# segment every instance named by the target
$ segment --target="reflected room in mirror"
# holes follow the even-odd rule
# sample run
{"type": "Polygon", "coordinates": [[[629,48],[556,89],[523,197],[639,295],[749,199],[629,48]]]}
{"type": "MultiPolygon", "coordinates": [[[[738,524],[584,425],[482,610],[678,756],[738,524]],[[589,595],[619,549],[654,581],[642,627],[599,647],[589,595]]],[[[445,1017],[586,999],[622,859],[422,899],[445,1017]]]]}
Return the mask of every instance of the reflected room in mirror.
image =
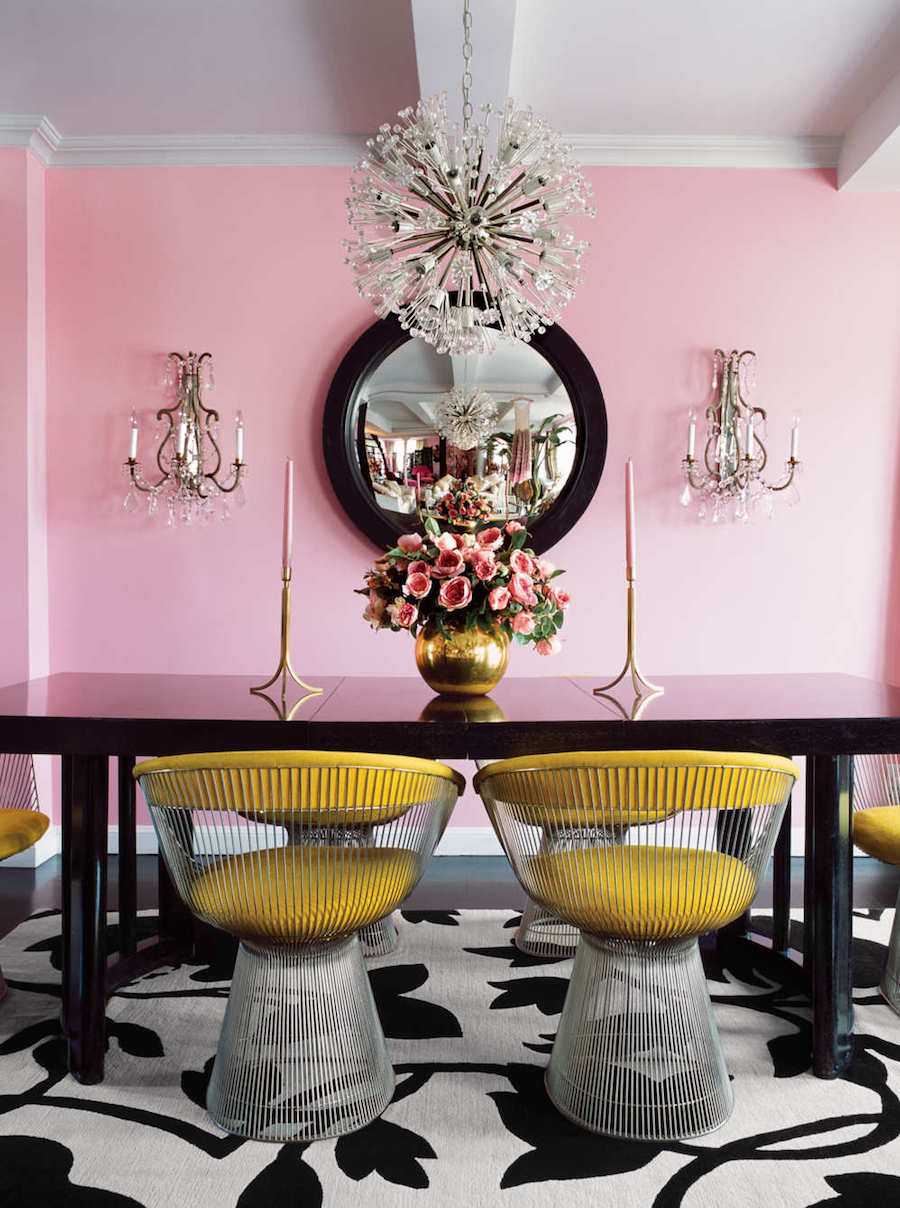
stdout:
{"type": "Polygon", "coordinates": [[[325,411],[324,440],[326,463],[338,498],[345,510],[378,544],[390,544],[402,531],[421,530],[427,517],[436,517],[443,528],[470,529],[517,519],[530,530],[539,553],[568,530],[587,505],[602,472],[606,446],[606,413],[597,377],[577,345],[557,326],[528,343],[500,338],[491,354],[446,355],[403,331],[392,317],[374,324],[349,351],[333,381],[325,411]]]}
{"type": "Polygon", "coordinates": [[[449,356],[439,354],[422,340],[411,340],[386,357],[370,377],[356,407],[357,447],[362,475],[367,479],[376,505],[394,517],[434,515],[456,527],[474,527],[477,522],[518,519],[527,524],[551,508],[572,471],[575,453],[576,425],[569,397],[556,372],[536,350],[520,342],[504,342],[490,355],[449,356]]]}

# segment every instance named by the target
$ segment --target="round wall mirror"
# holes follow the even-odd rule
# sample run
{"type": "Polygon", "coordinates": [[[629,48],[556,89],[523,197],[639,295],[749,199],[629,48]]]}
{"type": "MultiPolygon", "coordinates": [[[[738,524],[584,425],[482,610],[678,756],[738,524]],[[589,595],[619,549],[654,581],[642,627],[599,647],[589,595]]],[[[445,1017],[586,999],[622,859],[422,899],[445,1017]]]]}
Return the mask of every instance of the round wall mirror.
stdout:
{"type": "Polygon", "coordinates": [[[326,401],[323,435],[326,466],[339,502],[357,526],[378,545],[392,544],[400,533],[422,529],[427,516],[435,516],[444,527],[461,529],[518,520],[530,530],[536,552],[543,552],[567,532],[587,507],[601,477],[607,446],[607,421],[602,391],[590,363],[575,342],[557,325],[527,343],[499,338],[491,354],[442,355],[423,340],[410,338],[393,315],[373,324],[351,347],[334,376],[326,401]]]}

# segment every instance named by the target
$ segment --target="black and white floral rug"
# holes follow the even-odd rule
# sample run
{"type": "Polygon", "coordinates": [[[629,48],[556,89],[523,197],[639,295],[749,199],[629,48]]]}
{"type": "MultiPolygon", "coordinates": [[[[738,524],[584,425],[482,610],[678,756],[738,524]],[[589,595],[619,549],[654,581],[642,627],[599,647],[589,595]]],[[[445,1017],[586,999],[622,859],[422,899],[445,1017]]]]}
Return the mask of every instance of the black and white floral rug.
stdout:
{"type": "Polygon", "coordinates": [[[1,942],[0,955],[11,993],[0,1006],[0,1205],[7,1208],[344,1208],[540,1206],[635,1208],[885,1208],[900,1204],[900,1022],[876,992],[892,912],[856,913],[856,1056],[845,1078],[832,1082],[817,1080],[808,1068],[810,1006],[797,982],[776,983],[746,954],[724,968],[711,956],[706,969],[737,1103],[731,1120],[718,1131],[697,1141],[660,1144],[624,1143],[591,1136],[562,1119],[546,1099],[542,1080],[571,964],[524,957],[510,943],[517,916],[508,911],[406,912],[400,921],[401,945],[393,955],[370,962],[371,977],[397,1074],[396,1096],[380,1121],[336,1141],[279,1146],[245,1141],[223,1134],[206,1116],[203,1103],[228,989],[228,971],[205,965],[159,970],[115,994],[108,1007],[110,1042],[104,1083],[84,1088],[65,1074],[59,1026],[59,915],[34,916],[1,942]]]}

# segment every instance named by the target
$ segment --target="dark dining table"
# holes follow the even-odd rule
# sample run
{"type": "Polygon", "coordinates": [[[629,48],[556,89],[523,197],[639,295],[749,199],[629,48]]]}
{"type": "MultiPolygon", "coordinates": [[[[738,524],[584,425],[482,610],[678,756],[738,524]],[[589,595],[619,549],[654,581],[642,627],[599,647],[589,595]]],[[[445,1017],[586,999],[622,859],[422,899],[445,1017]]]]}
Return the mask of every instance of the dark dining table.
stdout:
{"type": "MultiPolygon", "coordinates": [[[[103,1080],[106,999],[113,990],[152,965],[178,959],[184,919],[174,894],[161,897],[159,937],[138,943],[135,931],[135,793],[131,771],[136,757],[199,751],[258,749],[360,750],[451,759],[486,759],[550,751],[659,748],[756,751],[807,757],[803,965],[813,1005],[813,1069],[819,1077],[838,1077],[853,1053],[851,929],[852,879],[851,804],[852,758],[855,753],[900,751],[900,687],[840,674],[682,676],[663,679],[664,693],[639,703],[621,686],[613,695],[593,694],[603,676],[505,678],[488,697],[462,701],[436,698],[419,678],[323,677],[314,682],[323,690],[292,709],[247,691],[252,680],[238,676],[62,673],[0,689],[0,750],[62,756],[62,1022],[71,1074],[86,1084],[103,1080]],[[118,760],[120,928],[116,960],[107,954],[106,899],[110,756],[118,760]]],[[[772,950],[789,955],[790,819],[786,816],[774,851],[772,950]]]]}

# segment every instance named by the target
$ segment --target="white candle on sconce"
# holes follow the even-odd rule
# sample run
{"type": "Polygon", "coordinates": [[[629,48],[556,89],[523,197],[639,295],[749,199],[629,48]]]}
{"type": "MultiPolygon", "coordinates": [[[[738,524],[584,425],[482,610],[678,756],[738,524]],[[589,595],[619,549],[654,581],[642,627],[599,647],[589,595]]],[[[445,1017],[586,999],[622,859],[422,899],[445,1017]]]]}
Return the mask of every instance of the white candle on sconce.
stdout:
{"type": "Polygon", "coordinates": [[[689,424],[688,431],[687,454],[687,458],[693,458],[695,450],[696,424],[695,412],[691,409],[688,414],[689,424]]]}
{"type": "Polygon", "coordinates": [[[244,425],[242,412],[238,410],[236,419],[235,440],[235,462],[243,462],[244,425]]]}
{"type": "Polygon", "coordinates": [[[799,431],[800,419],[798,415],[794,415],[792,419],[791,446],[791,460],[795,461],[799,460],[799,431]]]}
{"type": "Polygon", "coordinates": [[[178,456],[183,456],[185,451],[187,430],[187,423],[183,418],[179,424],[177,438],[177,452],[178,456]]]}
{"type": "Polygon", "coordinates": [[[138,431],[138,425],[134,413],[132,413],[130,421],[131,426],[130,429],[129,460],[134,461],[137,455],[138,431]]]}

